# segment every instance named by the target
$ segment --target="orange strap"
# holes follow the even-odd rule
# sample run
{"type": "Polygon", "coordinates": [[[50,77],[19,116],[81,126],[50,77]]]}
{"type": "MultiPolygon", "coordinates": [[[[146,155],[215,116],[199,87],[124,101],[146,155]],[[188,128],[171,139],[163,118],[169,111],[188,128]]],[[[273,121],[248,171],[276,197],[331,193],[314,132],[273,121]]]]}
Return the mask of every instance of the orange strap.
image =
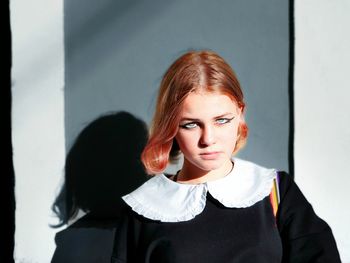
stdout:
{"type": "Polygon", "coordinates": [[[270,200],[272,207],[275,218],[276,217],[278,209],[279,203],[280,203],[279,186],[279,178],[277,173],[277,177],[273,179],[273,184],[272,189],[270,195],[270,200]]]}

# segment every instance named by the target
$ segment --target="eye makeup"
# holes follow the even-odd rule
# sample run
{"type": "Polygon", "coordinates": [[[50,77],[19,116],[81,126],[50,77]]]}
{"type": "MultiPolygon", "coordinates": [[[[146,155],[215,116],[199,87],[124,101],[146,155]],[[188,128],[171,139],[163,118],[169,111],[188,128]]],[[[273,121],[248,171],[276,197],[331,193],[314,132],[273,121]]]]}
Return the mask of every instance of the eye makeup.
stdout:
{"type": "MultiPolygon", "coordinates": [[[[179,127],[185,129],[189,129],[187,130],[195,128],[197,126],[188,127],[192,125],[197,125],[201,123],[197,121],[195,122],[190,122],[179,125],[179,127]]],[[[235,117],[231,117],[233,118],[219,118],[215,120],[218,121],[224,121],[218,123],[219,125],[223,125],[231,122],[235,117]]]]}

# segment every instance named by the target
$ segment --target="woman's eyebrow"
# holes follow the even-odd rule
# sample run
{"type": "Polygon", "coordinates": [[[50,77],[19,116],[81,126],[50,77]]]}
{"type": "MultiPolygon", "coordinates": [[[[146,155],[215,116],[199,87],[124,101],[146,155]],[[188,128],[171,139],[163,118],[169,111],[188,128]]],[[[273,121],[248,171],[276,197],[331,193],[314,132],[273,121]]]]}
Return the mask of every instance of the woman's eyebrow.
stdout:
{"type": "MultiPolygon", "coordinates": [[[[201,121],[200,119],[185,117],[180,120],[181,121],[187,120],[194,121],[201,121]]],[[[214,119],[220,118],[228,115],[232,114],[234,113],[228,112],[223,114],[222,114],[213,118],[214,119]]]]}

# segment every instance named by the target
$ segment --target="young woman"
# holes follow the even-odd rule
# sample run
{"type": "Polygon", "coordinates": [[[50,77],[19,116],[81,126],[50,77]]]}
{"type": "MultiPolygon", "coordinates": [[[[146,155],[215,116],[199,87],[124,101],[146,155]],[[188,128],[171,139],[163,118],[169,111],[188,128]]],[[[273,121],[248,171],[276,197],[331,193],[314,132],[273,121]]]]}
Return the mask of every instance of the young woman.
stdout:
{"type": "Polygon", "coordinates": [[[155,175],[134,191],[122,197],[126,204],[126,208],[116,235],[113,262],[182,262],[245,262],[340,262],[339,256],[334,238],[328,225],[314,213],[312,208],[290,176],[284,172],[279,172],[233,157],[244,145],[247,138],[248,129],[244,119],[245,104],[239,82],[231,67],[216,53],[204,50],[188,52],[176,60],[166,72],[161,83],[155,112],[148,142],[142,154],[142,161],[148,174],[155,175]],[[163,173],[168,163],[175,163],[181,153],[184,158],[183,166],[174,176],[163,173]]]}

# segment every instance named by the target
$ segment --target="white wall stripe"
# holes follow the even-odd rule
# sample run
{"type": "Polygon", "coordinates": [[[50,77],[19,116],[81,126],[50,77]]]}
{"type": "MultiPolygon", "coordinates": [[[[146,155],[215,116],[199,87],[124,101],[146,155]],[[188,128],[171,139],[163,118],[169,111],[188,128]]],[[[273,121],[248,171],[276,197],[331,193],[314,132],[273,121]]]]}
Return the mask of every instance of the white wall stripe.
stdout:
{"type": "Polygon", "coordinates": [[[327,221],[332,228],[340,251],[343,262],[350,262],[350,217],[349,200],[350,173],[348,166],[350,159],[350,131],[349,104],[348,99],[350,95],[349,82],[350,54],[350,33],[349,29],[350,21],[350,2],[346,0],[331,1],[323,0],[316,0],[302,1],[295,1],[295,48],[295,148],[295,171],[296,181],[314,207],[317,213],[327,221]]]}
{"type": "Polygon", "coordinates": [[[50,212],[50,207],[53,202],[63,171],[65,151],[64,146],[64,70],[63,23],[63,0],[50,1],[40,0],[23,1],[15,0],[10,2],[11,24],[13,43],[13,66],[12,71],[13,91],[13,110],[12,114],[14,158],[16,185],[15,192],[17,205],[16,210],[15,257],[16,262],[49,262],[55,248],[54,237],[56,230],[51,229],[47,224],[56,222],[50,212]]]}

